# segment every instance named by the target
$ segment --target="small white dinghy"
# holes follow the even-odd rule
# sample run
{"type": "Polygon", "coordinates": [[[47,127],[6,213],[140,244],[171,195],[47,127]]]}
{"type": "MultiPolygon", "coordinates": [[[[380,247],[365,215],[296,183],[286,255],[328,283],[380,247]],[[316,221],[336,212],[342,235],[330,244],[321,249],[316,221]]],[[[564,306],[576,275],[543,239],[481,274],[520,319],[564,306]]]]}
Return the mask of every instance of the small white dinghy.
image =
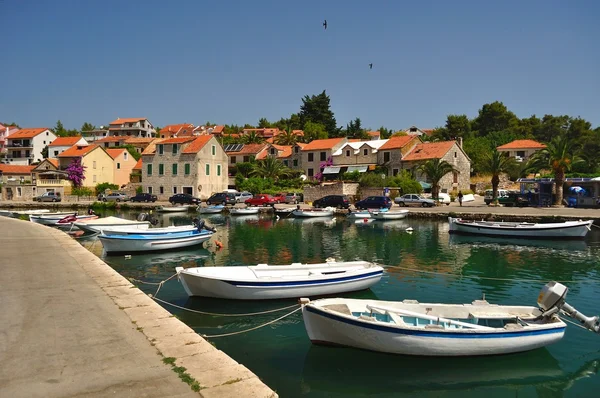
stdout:
{"type": "Polygon", "coordinates": [[[156,234],[145,234],[146,231],[142,231],[138,234],[118,235],[108,235],[102,234],[97,237],[102,243],[107,254],[127,253],[138,252],[145,252],[176,249],[201,244],[211,238],[214,232],[209,231],[200,231],[195,229],[190,231],[156,234]]]}
{"type": "Polygon", "coordinates": [[[488,221],[472,221],[449,217],[449,232],[477,235],[499,237],[522,237],[542,239],[547,238],[578,239],[583,239],[591,229],[594,220],[581,221],[569,221],[557,223],[538,223],[516,222],[488,221]]]}
{"type": "Polygon", "coordinates": [[[72,211],[68,212],[59,212],[36,214],[29,214],[29,218],[32,222],[44,225],[53,225],[62,219],[68,216],[74,215],[75,216],[77,215],[77,211],[72,211]]]}
{"type": "Polygon", "coordinates": [[[59,228],[66,229],[70,229],[74,227],[74,222],[83,221],[87,221],[100,218],[95,214],[86,214],[82,215],[70,215],[63,218],[59,220],[53,225],[59,228]]]}
{"type": "Polygon", "coordinates": [[[245,208],[231,208],[230,211],[230,215],[254,215],[259,213],[259,207],[247,207],[245,208]]]}
{"type": "MultiPolygon", "coordinates": [[[[371,218],[372,212],[371,210],[359,210],[357,211],[351,211],[347,214],[347,218],[350,219],[360,219],[371,218]]],[[[374,210],[372,211],[386,212],[389,210],[386,208],[382,208],[378,210],[374,210]]]]}
{"type": "Polygon", "coordinates": [[[338,262],[331,259],[325,263],[317,264],[309,264],[293,263],[289,265],[272,265],[262,264],[242,267],[238,266],[204,267],[188,268],[176,267],[179,280],[189,296],[199,296],[228,299],[251,300],[293,298],[304,296],[319,296],[367,289],[379,281],[383,274],[383,268],[372,263],[363,261],[338,262]]]}
{"type": "Polygon", "coordinates": [[[141,230],[148,229],[150,225],[150,221],[145,221],[129,220],[117,217],[111,216],[91,220],[79,221],[73,223],[74,226],[87,232],[96,233],[102,232],[102,229],[106,227],[115,228],[127,227],[127,229],[136,228],[141,230]]]}
{"type": "Polygon", "coordinates": [[[222,210],[226,207],[222,205],[211,205],[213,206],[202,207],[198,206],[197,211],[201,214],[216,214],[222,212],[222,210]]]}
{"type": "Polygon", "coordinates": [[[397,211],[388,211],[384,212],[376,211],[371,212],[371,217],[376,220],[382,220],[380,221],[391,220],[397,220],[406,218],[409,212],[408,210],[401,210],[397,211]]]}
{"type": "Polygon", "coordinates": [[[477,300],[470,304],[459,305],[430,303],[419,303],[413,299],[400,302],[336,298],[316,300],[301,299],[304,324],[312,343],[348,346],[369,350],[395,354],[429,356],[468,356],[505,354],[526,351],[546,346],[558,342],[563,336],[567,325],[558,317],[559,313],[574,317],[585,327],[600,334],[600,325],[597,316],[589,318],[578,312],[564,301],[567,291],[567,287],[555,282],[550,282],[542,290],[538,298],[539,307],[490,305],[486,300],[477,300]]]}
{"type": "Polygon", "coordinates": [[[13,211],[9,211],[10,215],[9,216],[11,217],[18,218],[23,215],[27,215],[28,216],[34,214],[32,215],[41,214],[46,214],[50,213],[50,210],[46,209],[34,209],[32,210],[13,211]]]}
{"type": "Polygon", "coordinates": [[[190,210],[190,208],[195,207],[193,206],[187,205],[183,205],[181,206],[160,206],[156,207],[156,211],[159,212],[186,212],[190,210]]]}
{"type": "Polygon", "coordinates": [[[112,227],[108,227],[102,228],[102,233],[105,235],[137,235],[141,234],[146,235],[161,235],[174,233],[187,232],[197,229],[196,225],[186,225],[184,226],[173,226],[154,228],[150,228],[142,230],[138,228],[125,226],[116,228],[112,227]]]}
{"type": "Polygon", "coordinates": [[[325,208],[299,209],[294,210],[292,213],[295,217],[301,218],[306,217],[306,218],[317,217],[332,217],[336,209],[331,207],[327,207],[325,208]]]}

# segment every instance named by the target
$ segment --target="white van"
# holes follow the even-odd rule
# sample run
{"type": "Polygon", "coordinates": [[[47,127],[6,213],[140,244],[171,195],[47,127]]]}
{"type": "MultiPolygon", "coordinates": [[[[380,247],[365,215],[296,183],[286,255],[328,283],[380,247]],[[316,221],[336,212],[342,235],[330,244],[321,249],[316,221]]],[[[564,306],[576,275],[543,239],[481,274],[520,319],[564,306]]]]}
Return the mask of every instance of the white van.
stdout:
{"type": "MultiPolygon", "coordinates": [[[[488,205],[492,202],[493,198],[493,189],[489,189],[485,191],[484,200],[484,202],[488,205]]],[[[497,200],[503,197],[507,197],[509,190],[499,189],[498,190],[497,200]]]]}

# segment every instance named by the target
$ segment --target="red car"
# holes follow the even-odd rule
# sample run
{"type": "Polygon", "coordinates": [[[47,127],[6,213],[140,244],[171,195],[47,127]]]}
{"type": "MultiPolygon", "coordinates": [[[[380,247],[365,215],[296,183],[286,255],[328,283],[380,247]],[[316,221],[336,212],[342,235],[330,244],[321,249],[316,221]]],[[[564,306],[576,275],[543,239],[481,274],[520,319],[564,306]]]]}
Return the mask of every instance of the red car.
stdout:
{"type": "Polygon", "coordinates": [[[248,199],[244,202],[246,205],[253,206],[272,206],[277,203],[278,203],[276,199],[270,195],[266,194],[257,194],[252,198],[248,199]]]}
{"type": "Polygon", "coordinates": [[[286,193],[279,193],[273,196],[273,197],[276,201],[276,203],[286,203],[286,193]]]}

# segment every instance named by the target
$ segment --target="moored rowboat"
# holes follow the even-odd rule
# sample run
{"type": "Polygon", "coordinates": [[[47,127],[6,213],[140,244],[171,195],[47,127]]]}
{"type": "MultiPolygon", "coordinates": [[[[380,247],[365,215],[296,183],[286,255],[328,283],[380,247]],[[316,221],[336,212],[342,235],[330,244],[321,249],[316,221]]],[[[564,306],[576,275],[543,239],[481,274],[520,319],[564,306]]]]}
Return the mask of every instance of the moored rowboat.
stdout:
{"type": "Polygon", "coordinates": [[[400,210],[398,211],[384,211],[386,212],[375,211],[371,212],[371,217],[376,220],[397,220],[406,218],[409,212],[408,210],[400,210]]]}
{"type": "Polygon", "coordinates": [[[209,231],[199,231],[196,229],[190,231],[156,234],[146,234],[141,230],[139,234],[117,235],[105,235],[104,233],[98,236],[99,239],[102,243],[107,254],[143,252],[167,250],[192,246],[201,244],[211,238],[214,232],[209,231]]]}
{"type": "Polygon", "coordinates": [[[328,208],[299,209],[294,210],[292,213],[295,217],[333,217],[335,210],[335,208],[327,207],[328,208]]]}
{"type": "Polygon", "coordinates": [[[448,219],[450,227],[449,233],[458,233],[498,237],[523,237],[540,239],[547,238],[578,239],[583,239],[591,229],[593,220],[581,221],[568,221],[560,223],[538,223],[516,222],[488,221],[472,221],[449,217],[448,219]]]}
{"type": "Polygon", "coordinates": [[[257,207],[247,207],[245,208],[234,208],[230,209],[230,215],[251,215],[258,214],[259,212],[259,208],[257,207]]]}
{"type": "Polygon", "coordinates": [[[341,293],[366,289],[379,281],[383,273],[383,268],[372,263],[363,261],[338,262],[331,260],[325,263],[317,264],[309,264],[293,263],[289,265],[271,265],[263,264],[243,267],[237,266],[188,268],[176,267],[179,279],[188,295],[230,299],[251,300],[294,298],[305,296],[317,296],[341,293]]]}
{"type": "Polygon", "coordinates": [[[87,232],[96,233],[101,232],[103,228],[108,227],[112,228],[116,228],[127,227],[127,229],[133,228],[137,228],[141,230],[149,228],[150,224],[148,221],[143,221],[129,220],[112,216],[91,220],[80,221],[74,222],[74,226],[78,228],[87,232]]]}
{"type": "Polygon", "coordinates": [[[53,225],[62,219],[68,216],[76,216],[78,212],[74,211],[68,212],[60,212],[37,214],[30,214],[29,217],[30,221],[41,224],[46,225],[53,225]]]}

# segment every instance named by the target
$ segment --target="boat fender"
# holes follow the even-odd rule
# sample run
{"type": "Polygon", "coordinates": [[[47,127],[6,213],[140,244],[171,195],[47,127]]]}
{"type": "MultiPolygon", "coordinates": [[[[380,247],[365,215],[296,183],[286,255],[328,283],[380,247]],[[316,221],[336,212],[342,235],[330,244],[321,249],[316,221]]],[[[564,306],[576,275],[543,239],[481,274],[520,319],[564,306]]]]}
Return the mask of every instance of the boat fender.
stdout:
{"type": "Polygon", "coordinates": [[[223,243],[217,240],[215,240],[215,244],[218,249],[222,249],[223,247],[223,243]]]}

